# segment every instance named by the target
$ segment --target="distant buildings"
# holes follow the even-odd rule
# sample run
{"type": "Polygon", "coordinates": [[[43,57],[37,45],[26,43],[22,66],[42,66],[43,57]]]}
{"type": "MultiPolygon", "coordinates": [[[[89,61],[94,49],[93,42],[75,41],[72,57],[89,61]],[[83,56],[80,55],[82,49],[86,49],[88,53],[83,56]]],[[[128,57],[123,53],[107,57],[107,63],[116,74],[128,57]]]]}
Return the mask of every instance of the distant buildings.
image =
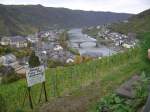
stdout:
{"type": "Polygon", "coordinates": [[[2,38],[0,43],[2,44],[0,45],[9,45],[10,43],[10,38],[6,37],[4,37],[2,38]]]}
{"type": "Polygon", "coordinates": [[[113,32],[108,29],[106,28],[108,27],[102,26],[101,27],[99,26],[95,27],[100,30],[99,31],[97,34],[97,37],[100,38],[104,39],[105,40],[110,40],[111,42],[112,47],[119,47],[128,48],[126,49],[132,48],[136,45],[137,41],[136,38],[136,34],[132,33],[128,33],[128,35],[122,34],[117,32],[113,32]]]}
{"type": "Polygon", "coordinates": [[[32,35],[27,36],[26,38],[29,42],[33,44],[33,43],[37,43],[39,40],[36,36],[32,35]]]}
{"type": "Polygon", "coordinates": [[[73,63],[74,61],[74,59],[70,58],[69,57],[66,61],[66,63],[73,63]]]}
{"type": "Polygon", "coordinates": [[[54,48],[54,52],[55,51],[63,50],[62,46],[58,45],[57,44],[54,48]]]}
{"type": "Polygon", "coordinates": [[[26,39],[24,37],[20,36],[14,36],[10,37],[4,37],[2,38],[0,43],[2,44],[0,45],[9,45],[16,48],[22,48],[27,47],[28,44],[26,39]]]}
{"type": "MultiPolygon", "coordinates": [[[[22,59],[17,59],[15,55],[11,54],[6,54],[8,55],[1,56],[0,59],[0,65],[4,65],[2,66],[6,67],[10,68],[9,67],[13,68],[16,72],[18,74],[25,74],[26,73],[25,64],[27,61],[28,60],[22,59]]],[[[8,70],[9,72],[9,69],[8,70]]]]}

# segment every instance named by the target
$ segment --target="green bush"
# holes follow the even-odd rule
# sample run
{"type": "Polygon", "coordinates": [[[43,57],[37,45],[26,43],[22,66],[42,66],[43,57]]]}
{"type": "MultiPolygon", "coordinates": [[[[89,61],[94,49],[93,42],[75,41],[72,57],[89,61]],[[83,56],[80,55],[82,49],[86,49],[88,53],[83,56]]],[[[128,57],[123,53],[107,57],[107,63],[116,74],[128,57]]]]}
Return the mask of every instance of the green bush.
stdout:
{"type": "Polygon", "coordinates": [[[9,46],[4,46],[0,45],[0,55],[5,55],[9,53],[11,53],[15,51],[15,49],[9,46]]]}
{"type": "Polygon", "coordinates": [[[11,83],[15,81],[19,80],[19,76],[17,74],[14,69],[12,69],[9,71],[4,73],[3,78],[2,76],[1,83],[4,84],[11,83]]]}
{"type": "Polygon", "coordinates": [[[77,49],[76,49],[69,47],[68,48],[68,52],[69,50],[72,54],[79,55],[80,54],[77,49]]]}
{"type": "Polygon", "coordinates": [[[29,65],[32,69],[32,67],[36,67],[40,65],[40,63],[39,58],[35,55],[35,51],[34,53],[33,51],[29,59],[29,65]]]}
{"type": "Polygon", "coordinates": [[[143,72],[141,76],[141,81],[136,84],[135,85],[135,99],[127,99],[120,97],[115,94],[111,94],[102,98],[100,102],[98,103],[97,108],[97,112],[136,112],[139,107],[144,105],[146,101],[148,94],[149,77],[146,77],[145,73],[143,72]]]}
{"type": "Polygon", "coordinates": [[[68,35],[67,31],[62,32],[59,36],[59,39],[58,40],[61,46],[65,49],[69,48],[68,47],[68,43],[67,42],[69,38],[68,39],[68,35]]]}
{"type": "Polygon", "coordinates": [[[61,62],[56,60],[48,60],[48,67],[50,68],[54,68],[58,66],[64,66],[64,63],[61,62]]]}
{"type": "Polygon", "coordinates": [[[133,108],[131,107],[132,105],[132,103],[129,103],[132,101],[128,100],[127,100],[116,95],[117,94],[111,94],[113,95],[104,96],[106,97],[102,98],[98,106],[97,107],[97,112],[133,112],[133,108]]]}

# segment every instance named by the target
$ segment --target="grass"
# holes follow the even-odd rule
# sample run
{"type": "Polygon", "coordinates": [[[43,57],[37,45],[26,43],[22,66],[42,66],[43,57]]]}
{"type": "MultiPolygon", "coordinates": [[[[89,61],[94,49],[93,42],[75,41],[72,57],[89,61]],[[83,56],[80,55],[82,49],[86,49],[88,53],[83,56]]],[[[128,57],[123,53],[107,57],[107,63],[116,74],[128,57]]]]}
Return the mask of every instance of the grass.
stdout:
{"type": "MultiPolygon", "coordinates": [[[[144,64],[141,64],[140,60],[139,59],[139,51],[138,49],[134,49],[126,52],[111,56],[110,58],[105,57],[101,60],[96,60],[69,67],[59,67],[55,69],[48,69],[46,72],[46,85],[48,97],[49,100],[53,98],[65,95],[72,91],[91,84],[94,81],[100,81],[101,86],[102,86],[101,90],[102,94],[105,94],[111,90],[124,80],[125,80],[135,73],[135,72],[139,71],[144,68],[144,64]]],[[[8,112],[15,112],[17,108],[18,109],[22,108],[22,104],[24,99],[24,97],[26,90],[26,82],[24,79],[7,85],[1,85],[0,88],[0,94],[5,98],[7,105],[8,112]]],[[[31,93],[32,91],[34,105],[37,104],[39,98],[40,92],[40,85],[37,85],[33,87],[31,93]]],[[[26,101],[23,110],[27,112],[28,112],[32,111],[30,110],[27,98],[26,99],[26,101]]],[[[43,98],[42,103],[45,102],[43,98]]]]}
{"type": "MultiPolygon", "coordinates": [[[[139,73],[143,71],[147,72],[149,75],[150,71],[149,69],[150,63],[150,62],[147,57],[147,51],[150,47],[150,32],[145,32],[147,33],[142,33],[138,35],[138,37],[140,40],[140,51],[138,55],[139,55],[137,59],[138,60],[140,61],[135,61],[135,63],[132,62],[134,62],[133,60],[129,62],[129,61],[127,62],[125,66],[124,65],[119,67],[118,66],[119,70],[115,69],[117,70],[111,72],[111,74],[108,74],[108,75],[102,78],[102,82],[103,86],[102,85],[102,90],[104,90],[104,92],[101,96],[102,99],[104,95],[105,96],[114,92],[114,91],[122,82],[126,80],[133,75],[137,73],[139,73]],[[112,74],[116,74],[114,75],[110,75],[112,74]]],[[[97,103],[93,103],[89,109],[89,111],[87,112],[97,112],[96,107],[97,103]]],[[[99,99],[98,103],[100,101],[99,99]]]]}

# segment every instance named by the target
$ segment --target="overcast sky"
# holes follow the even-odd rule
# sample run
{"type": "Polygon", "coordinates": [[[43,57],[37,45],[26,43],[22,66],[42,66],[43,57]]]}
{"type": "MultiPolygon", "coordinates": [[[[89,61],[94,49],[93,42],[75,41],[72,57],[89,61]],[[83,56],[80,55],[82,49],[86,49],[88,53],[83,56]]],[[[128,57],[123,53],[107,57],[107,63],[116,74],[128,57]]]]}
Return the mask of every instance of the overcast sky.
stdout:
{"type": "Polygon", "coordinates": [[[87,10],[100,11],[105,11],[122,12],[131,13],[135,13],[135,14],[143,11],[150,8],[150,0],[0,0],[0,3],[3,4],[39,4],[50,7],[63,7],[73,9],[87,10]]]}

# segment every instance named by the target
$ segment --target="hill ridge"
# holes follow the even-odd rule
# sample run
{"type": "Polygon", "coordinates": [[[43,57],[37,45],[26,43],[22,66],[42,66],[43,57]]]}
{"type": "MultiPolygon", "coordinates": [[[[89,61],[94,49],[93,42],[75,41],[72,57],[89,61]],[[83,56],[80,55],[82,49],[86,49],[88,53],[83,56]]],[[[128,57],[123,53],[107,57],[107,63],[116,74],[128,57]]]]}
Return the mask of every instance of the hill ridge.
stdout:
{"type": "Polygon", "coordinates": [[[61,27],[76,27],[93,26],[98,25],[115,22],[121,21],[126,19],[130,17],[132,15],[130,14],[122,13],[106,12],[88,11],[76,10],[72,10],[65,8],[59,8],[47,7],[40,5],[4,5],[0,4],[0,35],[19,35],[17,34],[23,35],[34,32],[38,30],[38,27],[45,27],[51,26],[58,25],[61,27]]]}

